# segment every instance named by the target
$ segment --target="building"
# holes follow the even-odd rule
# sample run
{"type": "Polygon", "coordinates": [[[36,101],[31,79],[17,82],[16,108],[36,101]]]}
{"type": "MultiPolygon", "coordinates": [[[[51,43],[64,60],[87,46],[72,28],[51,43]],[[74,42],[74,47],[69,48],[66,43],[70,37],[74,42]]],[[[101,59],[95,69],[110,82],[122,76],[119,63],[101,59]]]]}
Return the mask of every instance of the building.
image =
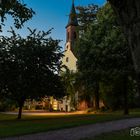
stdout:
{"type": "MultiPolygon", "coordinates": [[[[66,28],[66,41],[64,51],[64,57],[62,59],[62,64],[66,66],[69,71],[74,73],[75,72],[77,71],[77,59],[74,53],[74,49],[75,43],[78,38],[78,30],[77,32],[78,22],[75,8],[74,1],[75,0],[73,0],[69,16],[68,22],[65,28],[66,28]]],[[[62,100],[61,104],[59,108],[61,108],[60,110],[68,112],[67,111],[75,110],[71,103],[72,101],[71,102],[71,97],[69,97],[65,96],[62,100]]],[[[64,72],[67,70],[64,68],[62,68],[62,71],[64,72]]]]}
{"type": "Polygon", "coordinates": [[[64,56],[62,60],[63,65],[67,66],[67,67],[70,71],[75,72],[77,70],[76,66],[77,60],[76,55],[75,57],[74,52],[73,50],[75,42],[78,37],[77,26],[78,28],[78,23],[77,19],[76,12],[74,4],[74,1],[73,1],[71,9],[69,16],[68,24],[66,26],[66,41],[64,53],[64,56]]]}

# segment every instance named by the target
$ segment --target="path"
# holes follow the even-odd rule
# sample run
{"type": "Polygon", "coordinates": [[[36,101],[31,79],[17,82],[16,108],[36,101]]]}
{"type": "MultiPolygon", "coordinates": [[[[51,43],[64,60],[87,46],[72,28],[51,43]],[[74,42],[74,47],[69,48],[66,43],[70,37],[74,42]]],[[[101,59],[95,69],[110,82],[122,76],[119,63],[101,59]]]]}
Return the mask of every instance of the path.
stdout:
{"type": "Polygon", "coordinates": [[[33,134],[22,136],[10,138],[0,139],[1,140],[78,140],[82,138],[93,137],[102,133],[111,132],[111,131],[115,131],[132,127],[139,126],[140,126],[140,118],[133,118],[129,119],[125,119],[123,120],[111,121],[102,123],[98,123],[89,125],[82,126],[66,129],[51,131],[42,133],[34,134],[33,134]]]}
{"type": "MultiPolygon", "coordinates": [[[[88,113],[86,111],[82,111],[68,112],[49,112],[41,110],[35,111],[37,110],[33,111],[24,111],[23,110],[22,115],[27,115],[31,116],[29,115],[36,116],[54,116],[69,115],[74,115],[77,114],[75,115],[79,114],[83,114],[88,113]]],[[[0,113],[7,114],[11,114],[16,115],[19,113],[17,112],[2,112],[0,113]]]]}

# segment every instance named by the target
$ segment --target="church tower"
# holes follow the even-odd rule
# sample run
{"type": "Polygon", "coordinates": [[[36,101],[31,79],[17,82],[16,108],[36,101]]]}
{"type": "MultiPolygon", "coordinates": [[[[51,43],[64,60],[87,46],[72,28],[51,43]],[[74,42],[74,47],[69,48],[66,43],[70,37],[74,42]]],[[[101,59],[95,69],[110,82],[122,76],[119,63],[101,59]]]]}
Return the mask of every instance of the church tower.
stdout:
{"type": "Polygon", "coordinates": [[[78,29],[76,29],[78,25],[77,17],[75,8],[74,4],[74,0],[73,0],[70,13],[69,16],[68,24],[66,26],[66,43],[65,47],[64,56],[62,60],[64,66],[65,64],[69,70],[75,72],[77,68],[76,67],[77,59],[74,54],[73,50],[74,44],[76,40],[78,37],[77,31],[76,30],[78,29]]]}

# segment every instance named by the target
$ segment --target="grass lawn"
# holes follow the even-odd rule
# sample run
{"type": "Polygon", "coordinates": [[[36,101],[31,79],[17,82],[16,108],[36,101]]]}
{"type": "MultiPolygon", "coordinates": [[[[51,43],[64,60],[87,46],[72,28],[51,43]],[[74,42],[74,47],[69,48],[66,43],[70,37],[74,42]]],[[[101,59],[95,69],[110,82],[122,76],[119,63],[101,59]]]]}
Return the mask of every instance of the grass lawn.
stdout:
{"type": "Polygon", "coordinates": [[[124,130],[119,131],[103,134],[102,134],[93,138],[81,139],[82,140],[140,140],[140,136],[130,136],[130,129],[126,129],[124,130]]]}
{"type": "Polygon", "coordinates": [[[129,116],[125,116],[121,115],[123,113],[117,112],[113,113],[95,114],[76,115],[62,116],[23,116],[21,120],[17,120],[16,117],[18,116],[14,115],[0,114],[0,137],[5,137],[21,135],[33,133],[42,132],[46,131],[59,129],[77,126],[88,124],[92,124],[94,123],[107,121],[120,119],[132,117],[140,117],[140,113],[138,113],[135,111],[136,112],[132,112],[129,116]]]}

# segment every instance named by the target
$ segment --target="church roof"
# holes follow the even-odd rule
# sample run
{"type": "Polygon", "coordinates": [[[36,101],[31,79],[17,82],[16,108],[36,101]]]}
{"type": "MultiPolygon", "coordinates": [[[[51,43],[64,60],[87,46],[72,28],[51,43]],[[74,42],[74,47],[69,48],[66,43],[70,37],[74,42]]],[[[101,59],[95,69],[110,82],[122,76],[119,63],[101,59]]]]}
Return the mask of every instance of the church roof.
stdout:
{"type": "Polygon", "coordinates": [[[76,17],[76,12],[74,4],[74,0],[73,1],[70,14],[69,17],[68,23],[66,27],[66,28],[71,25],[76,26],[78,26],[77,15],[76,17]]]}

